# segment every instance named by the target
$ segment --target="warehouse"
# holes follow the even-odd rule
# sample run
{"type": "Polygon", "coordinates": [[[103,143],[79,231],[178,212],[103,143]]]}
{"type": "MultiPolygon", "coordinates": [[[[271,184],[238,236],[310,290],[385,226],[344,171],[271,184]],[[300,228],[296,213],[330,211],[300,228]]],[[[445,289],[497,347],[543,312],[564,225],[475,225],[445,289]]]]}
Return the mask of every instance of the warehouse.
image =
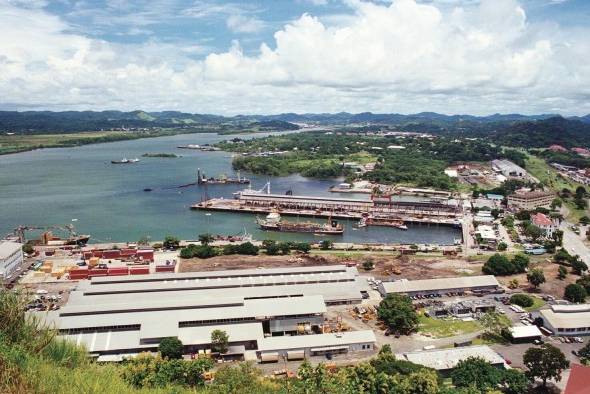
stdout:
{"type": "Polygon", "coordinates": [[[497,172],[508,178],[523,178],[527,176],[526,170],[512,162],[508,160],[502,159],[498,159],[491,162],[492,169],[497,172]]]}
{"type": "Polygon", "coordinates": [[[327,354],[343,354],[355,351],[369,351],[373,350],[376,342],[376,338],[372,330],[358,331],[309,335],[270,337],[259,340],[257,354],[262,361],[277,361],[281,357],[289,360],[314,356],[323,356],[327,354]]]}
{"type": "MultiPolygon", "coordinates": [[[[229,353],[222,356],[240,358],[248,351],[256,351],[264,337],[292,335],[291,340],[301,337],[311,338],[322,332],[327,301],[323,294],[332,302],[359,302],[363,282],[355,268],[340,266],[311,267],[203,272],[197,273],[142,275],[123,277],[100,277],[81,283],[70,295],[68,302],[61,310],[37,314],[58,331],[59,335],[79,344],[84,344],[92,354],[98,356],[113,355],[107,359],[118,359],[124,355],[135,354],[142,351],[156,351],[161,338],[178,337],[184,344],[186,353],[196,353],[211,350],[211,332],[219,328],[229,335],[229,353]]],[[[332,346],[329,336],[309,340],[314,348],[332,346]]],[[[270,345],[266,345],[265,350],[271,350],[270,345]]],[[[356,346],[354,341],[347,345],[356,346]]]]}
{"type": "Polygon", "coordinates": [[[390,282],[383,282],[378,286],[380,293],[384,296],[393,293],[405,294],[409,296],[432,294],[443,294],[451,292],[480,291],[496,291],[500,286],[496,279],[493,275],[483,275],[481,276],[470,276],[447,278],[428,279],[420,280],[401,280],[390,282]]]}
{"type": "Polygon", "coordinates": [[[13,277],[17,270],[23,262],[23,257],[22,244],[20,243],[9,241],[0,241],[0,280],[7,280],[13,277]]]}
{"type": "Polygon", "coordinates": [[[555,335],[564,336],[575,336],[590,335],[590,304],[578,304],[574,305],[551,305],[550,308],[541,310],[533,313],[533,318],[540,317],[543,321],[543,326],[555,335]]]}
{"type": "Polygon", "coordinates": [[[500,355],[488,346],[482,345],[476,346],[458,347],[446,349],[439,349],[408,352],[396,355],[396,358],[400,360],[406,360],[416,364],[422,365],[436,370],[445,376],[455,368],[459,362],[467,359],[473,357],[481,358],[498,368],[505,368],[505,361],[500,355]]]}
{"type": "Polygon", "coordinates": [[[359,275],[356,267],[348,267],[341,265],[328,266],[220,271],[185,273],[171,273],[110,277],[95,277],[89,282],[81,283],[73,296],[83,295],[97,301],[108,299],[115,294],[136,294],[147,293],[182,292],[183,296],[193,296],[203,298],[227,297],[228,291],[234,291],[245,299],[272,298],[322,295],[327,305],[361,303],[362,293],[369,289],[366,280],[359,275]]]}

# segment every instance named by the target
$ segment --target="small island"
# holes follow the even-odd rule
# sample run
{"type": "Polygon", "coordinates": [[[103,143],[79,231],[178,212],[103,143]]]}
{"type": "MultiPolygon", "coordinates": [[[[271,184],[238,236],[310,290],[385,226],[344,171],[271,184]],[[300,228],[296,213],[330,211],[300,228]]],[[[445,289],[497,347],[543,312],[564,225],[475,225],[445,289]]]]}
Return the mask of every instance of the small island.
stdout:
{"type": "Polygon", "coordinates": [[[173,153],[145,153],[141,156],[143,157],[160,158],[177,158],[182,157],[173,153]]]}

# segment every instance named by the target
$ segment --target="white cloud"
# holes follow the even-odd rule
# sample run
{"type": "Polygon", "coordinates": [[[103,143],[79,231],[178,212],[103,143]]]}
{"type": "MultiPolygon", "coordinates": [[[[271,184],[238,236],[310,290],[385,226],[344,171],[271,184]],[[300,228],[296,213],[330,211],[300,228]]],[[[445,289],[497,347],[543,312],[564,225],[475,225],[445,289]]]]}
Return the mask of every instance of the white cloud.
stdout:
{"type": "MultiPolygon", "coordinates": [[[[587,29],[572,30],[552,24],[537,25],[529,23],[521,6],[514,0],[484,0],[478,6],[454,7],[446,11],[429,4],[421,4],[411,0],[398,0],[386,5],[349,0],[355,16],[327,26],[318,18],[306,14],[277,31],[272,44],[261,44],[259,54],[245,55],[237,41],[227,52],[209,54],[201,61],[191,57],[205,49],[197,45],[164,44],[153,40],[143,44],[116,44],[70,33],[71,29],[64,21],[42,9],[26,8],[0,3],[0,107],[96,109],[178,109],[197,112],[229,113],[254,113],[348,111],[414,112],[431,110],[445,113],[538,112],[590,113],[590,66],[587,61],[590,46],[587,29]]],[[[193,17],[205,17],[207,6],[191,10],[193,17]]],[[[239,18],[233,28],[249,25],[239,18]]],[[[225,8],[227,18],[234,14],[225,8]]]]}
{"type": "Polygon", "coordinates": [[[229,16],[226,22],[227,27],[233,32],[240,33],[255,33],[260,31],[264,29],[265,23],[261,20],[255,17],[250,17],[239,14],[235,14],[229,16]]]}

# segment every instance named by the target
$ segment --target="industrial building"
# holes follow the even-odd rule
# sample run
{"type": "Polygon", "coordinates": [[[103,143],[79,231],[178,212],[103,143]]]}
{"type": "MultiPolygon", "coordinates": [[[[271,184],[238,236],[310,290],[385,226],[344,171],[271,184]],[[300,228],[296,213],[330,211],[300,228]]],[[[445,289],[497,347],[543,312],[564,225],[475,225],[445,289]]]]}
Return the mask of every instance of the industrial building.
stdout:
{"type": "Polygon", "coordinates": [[[533,318],[540,317],[543,321],[543,326],[555,335],[564,336],[575,336],[590,335],[590,304],[576,304],[574,305],[551,305],[550,308],[542,309],[537,312],[533,312],[533,318]]]}
{"type": "Polygon", "coordinates": [[[4,280],[8,280],[13,277],[18,267],[20,267],[23,261],[23,257],[22,244],[17,242],[9,241],[0,241],[0,281],[4,280]]]}
{"type": "Polygon", "coordinates": [[[505,368],[505,360],[496,352],[488,346],[483,345],[479,346],[473,346],[459,347],[444,349],[425,350],[409,352],[396,355],[396,359],[410,361],[410,362],[434,369],[444,375],[447,374],[455,368],[459,362],[472,357],[482,358],[494,366],[501,368],[505,368]]]}
{"type": "Polygon", "coordinates": [[[409,296],[432,294],[442,294],[450,292],[481,291],[496,291],[500,286],[494,275],[482,275],[480,276],[467,276],[461,277],[415,280],[410,281],[404,279],[391,282],[383,282],[377,287],[383,296],[393,293],[405,294],[409,296]]]}
{"type": "Polygon", "coordinates": [[[540,340],[542,338],[542,334],[538,327],[534,325],[520,325],[518,326],[514,326],[509,329],[512,342],[517,343],[521,343],[532,342],[536,340],[540,340]]]}
{"type": "Polygon", "coordinates": [[[243,358],[247,352],[258,354],[298,350],[303,350],[307,356],[330,351],[330,347],[340,347],[334,351],[372,350],[374,341],[360,341],[368,338],[367,334],[338,333],[322,334],[327,303],[353,303],[361,301],[361,293],[367,286],[354,267],[328,266],[203,272],[176,274],[159,274],[111,277],[94,277],[91,281],[81,282],[62,309],[40,314],[46,322],[57,329],[60,336],[86,346],[90,353],[103,358],[115,359],[145,351],[156,351],[161,340],[166,337],[177,337],[184,343],[186,354],[211,351],[211,332],[217,329],[225,331],[229,337],[229,352],[222,356],[228,358],[243,358]],[[280,335],[284,341],[266,341],[280,335]]]}
{"type": "Polygon", "coordinates": [[[507,199],[508,208],[515,210],[533,210],[540,207],[549,208],[555,197],[554,193],[547,191],[526,191],[520,190],[508,196],[507,199]]]}
{"type": "Polygon", "coordinates": [[[500,173],[504,176],[508,178],[523,178],[527,176],[526,170],[512,162],[508,160],[504,159],[498,159],[491,162],[492,169],[496,172],[500,173]]]}

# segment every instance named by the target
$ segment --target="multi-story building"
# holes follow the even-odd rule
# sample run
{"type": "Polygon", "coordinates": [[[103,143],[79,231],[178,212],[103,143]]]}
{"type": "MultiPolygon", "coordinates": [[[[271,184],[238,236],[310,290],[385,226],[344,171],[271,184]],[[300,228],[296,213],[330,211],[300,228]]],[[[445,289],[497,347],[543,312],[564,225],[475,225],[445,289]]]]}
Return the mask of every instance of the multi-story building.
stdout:
{"type": "Polygon", "coordinates": [[[556,222],[543,213],[537,213],[531,216],[531,222],[536,226],[540,228],[543,232],[544,236],[551,238],[558,227],[556,222]]]}
{"type": "Polygon", "coordinates": [[[16,242],[10,241],[0,241],[0,280],[5,280],[9,279],[13,276],[17,269],[23,262],[23,257],[22,244],[16,242]]]}
{"type": "Polygon", "coordinates": [[[549,208],[556,195],[553,192],[538,190],[536,191],[518,191],[507,197],[508,205],[509,208],[515,210],[533,210],[540,207],[549,208]]]}

